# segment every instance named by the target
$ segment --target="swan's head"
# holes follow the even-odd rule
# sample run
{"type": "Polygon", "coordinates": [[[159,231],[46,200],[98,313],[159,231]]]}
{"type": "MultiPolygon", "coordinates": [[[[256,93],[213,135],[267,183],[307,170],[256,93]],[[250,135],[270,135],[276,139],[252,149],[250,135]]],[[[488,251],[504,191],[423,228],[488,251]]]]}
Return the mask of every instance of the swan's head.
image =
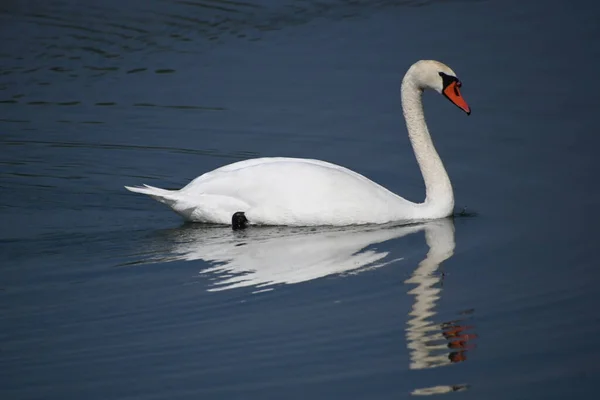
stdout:
{"type": "Polygon", "coordinates": [[[408,79],[420,89],[432,89],[443,95],[454,104],[464,111],[469,115],[471,112],[470,108],[462,96],[459,88],[463,85],[457,77],[454,71],[446,65],[438,61],[432,60],[421,60],[412,65],[405,76],[405,81],[408,79]]]}

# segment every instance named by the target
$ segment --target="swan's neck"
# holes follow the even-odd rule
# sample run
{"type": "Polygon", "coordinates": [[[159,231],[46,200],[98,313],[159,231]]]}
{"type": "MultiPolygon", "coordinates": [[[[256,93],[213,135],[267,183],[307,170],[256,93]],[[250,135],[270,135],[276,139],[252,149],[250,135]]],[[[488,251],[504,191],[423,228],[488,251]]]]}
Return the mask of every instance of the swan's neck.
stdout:
{"type": "Polygon", "coordinates": [[[409,74],[403,80],[401,91],[403,113],[405,118],[409,137],[419,166],[423,177],[426,189],[426,198],[424,203],[418,205],[417,218],[440,218],[448,216],[453,212],[454,202],[453,191],[449,177],[435,148],[428,130],[423,111],[422,100],[423,89],[417,86],[409,74]]]}

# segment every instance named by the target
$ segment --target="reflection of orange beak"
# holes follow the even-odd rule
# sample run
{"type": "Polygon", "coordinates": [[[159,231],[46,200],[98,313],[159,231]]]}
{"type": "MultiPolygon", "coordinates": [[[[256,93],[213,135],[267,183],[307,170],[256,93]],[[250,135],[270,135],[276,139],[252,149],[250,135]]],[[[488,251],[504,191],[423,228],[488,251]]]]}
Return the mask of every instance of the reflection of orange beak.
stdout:
{"type": "Polygon", "coordinates": [[[467,360],[466,351],[462,350],[461,351],[449,353],[448,357],[452,363],[462,362],[467,360]]]}
{"type": "Polygon", "coordinates": [[[443,94],[453,103],[464,111],[469,115],[471,112],[470,108],[460,93],[459,86],[458,82],[454,81],[447,85],[445,89],[443,90],[443,94]]]}

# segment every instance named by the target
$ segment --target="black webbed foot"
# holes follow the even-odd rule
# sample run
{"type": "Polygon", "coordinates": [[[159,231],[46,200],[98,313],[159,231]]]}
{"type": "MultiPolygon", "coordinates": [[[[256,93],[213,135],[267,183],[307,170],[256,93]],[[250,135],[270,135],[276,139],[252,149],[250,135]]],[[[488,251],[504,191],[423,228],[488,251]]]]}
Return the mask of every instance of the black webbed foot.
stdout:
{"type": "Polygon", "coordinates": [[[234,230],[238,230],[245,229],[247,225],[248,220],[245,216],[244,212],[237,212],[233,214],[232,219],[232,229],[234,230]]]}

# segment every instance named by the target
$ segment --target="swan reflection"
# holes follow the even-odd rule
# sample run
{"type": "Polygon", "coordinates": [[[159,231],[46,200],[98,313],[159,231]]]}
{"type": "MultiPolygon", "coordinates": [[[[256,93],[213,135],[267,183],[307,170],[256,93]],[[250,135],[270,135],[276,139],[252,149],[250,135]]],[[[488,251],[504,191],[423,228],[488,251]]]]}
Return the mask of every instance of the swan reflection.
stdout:
{"type": "MultiPolygon", "coordinates": [[[[169,260],[205,260],[211,267],[202,270],[199,275],[211,281],[210,291],[216,291],[247,287],[252,287],[259,291],[272,290],[275,285],[298,283],[333,275],[353,274],[386,265],[402,258],[394,258],[378,244],[424,230],[429,251],[405,283],[410,287],[408,294],[414,298],[405,331],[410,360],[409,368],[415,370],[438,367],[467,360],[466,354],[476,336],[465,322],[470,317],[466,315],[451,321],[435,322],[436,306],[441,294],[444,275],[439,270],[442,263],[452,257],[455,248],[454,225],[452,218],[418,224],[395,226],[361,226],[338,228],[308,228],[258,227],[236,232],[226,228],[199,226],[188,226],[167,232],[169,239],[169,260]]],[[[415,389],[412,395],[427,395],[453,392],[468,389],[466,384],[415,389]]]]}
{"type": "Polygon", "coordinates": [[[463,384],[457,385],[442,385],[414,390],[410,393],[415,396],[425,396],[443,394],[467,390],[469,385],[463,384]]]}

